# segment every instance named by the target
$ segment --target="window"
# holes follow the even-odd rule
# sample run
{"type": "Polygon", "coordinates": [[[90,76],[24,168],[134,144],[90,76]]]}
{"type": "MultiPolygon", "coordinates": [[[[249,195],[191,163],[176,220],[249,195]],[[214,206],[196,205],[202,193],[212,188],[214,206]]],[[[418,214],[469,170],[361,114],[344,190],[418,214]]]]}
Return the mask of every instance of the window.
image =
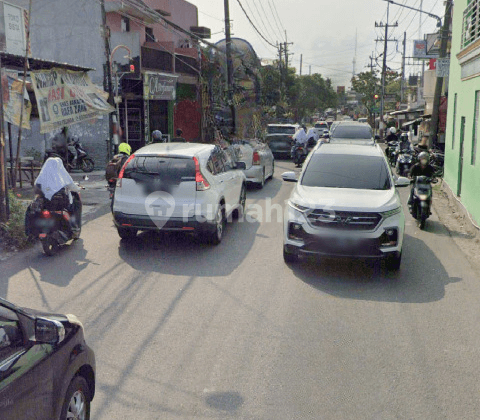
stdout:
{"type": "Polygon", "coordinates": [[[385,162],[384,158],[372,156],[317,154],[312,157],[305,171],[301,184],[308,187],[344,188],[353,189],[382,190],[387,190],[391,188],[391,184],[389,175],[389,171],[385,162]]]}
{"type": "Polygon", "coordinates": [[[130,19],[127,17],[122,17],[121,24],[121,31],[124,32],[130,32],[130,19]]]}
{"type": "Polygon", "coordinates": [[[363,125],[339,125],[332,134],[332,138],[355,139],[372,139],[373,133],[371,128],[363,125]]]}
{"type": "Polygon", "coordinates": [[[145,29],[146,41],[149,42],[156,42],[156,40],[153,32],[153,28],[146,27],[145,29]]]}
{"type": "Polygon", "coordinates": [[[475,166],[476,158],[477,147],[478,129],[480,109],[480,91],[476,91],[475,94],[475,111],[473,125],[472,148],[471,164],[475,166]]]}
{"type": "Polygon", "coordinates": [[[207,169],[214,175],[216,175],[225,171],[222,157],[220,151],[216,150],[212,154],[207,163],[207,169]]]}
{"type": "Polygon", "coordinates": [[[268,126],[267,129],[267,133],[270,134],[295,134],[296,131],[294,126],[268,126]]]}
{"type": "Polygon", "coordinates": [[[124,177],[134,179],[138,181],[145,181],[156,178],[173,183],[178,184],[185,181],[191,181],[195,179],[195,164],[193,159],[187,158],[177,158],[154,156],[137,156],[130,161],[125,170],[124,177]]]}
{"type": "Polygon", "coordinates": [[[453,128],[452,133],[452,149],[454,149],[455,143],[455,137],[456,123],[457,105],[457,93],[455,93],[454,100],[453,120],[453,125],[452,123],[453,128]]]}
{"type": "Polygon", "coordinates": [[[462,49],[466,48],[466,47],[480,38],[479,9],[480,0],[470,0],[464,12],[463,18],[462,41],[462,49]]]}

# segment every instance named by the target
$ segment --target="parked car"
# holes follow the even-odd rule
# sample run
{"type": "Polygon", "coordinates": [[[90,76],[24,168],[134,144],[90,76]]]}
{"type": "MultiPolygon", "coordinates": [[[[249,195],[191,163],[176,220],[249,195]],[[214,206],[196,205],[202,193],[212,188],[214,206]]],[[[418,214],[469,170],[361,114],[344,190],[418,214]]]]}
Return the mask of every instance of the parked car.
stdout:
{"type": "Polygon", "coordinates": [[[385,259],[387,268],[393,270],[398,270],[401,262],[405,219],[399,195],[395,186],[408,186],[410,181],[406,178],[394,178],[382,150],[378,145],[326,144],[312,150],[297,181],[295,172],[286,172],[282,176],[285,181],[297,182],[288,202],[288,210],[284,225],[284,242],[283,255],[286,263],[296,262],[301,255],[317,255],[329,257],[340,257],[385,259]]]}
{"type": "Polygon", "coordinates": [[[251,183],[256,184],[259,188],[263,188],[266,180],[273,178],[274,172],[274,156],[268,145],[257,140],[242,140],[235,146],[238,150],[238,162],[244,162],[246,167],[243,171],[246,177],[247,183],[251,183]]]}
{"type": "Polygon", "coordinates": [[[244,211],[246,196],[246,178],[243,171],[247,166],[242,162],[235,162],[235,150],[224,151],[217,146],[209,144],[183,143],[160,143],[146,146],[131,155],[119,174],[113,204],[113,217],[119,236],[123,239],[130,239],[136,236],[137,232],[142,230],[177,231],[192,233],[202,237],[207,242],[215,245],[221,242],[226,221],[229,216],[237,217],[244,211]]]}
{"type": "Polygon", "coordinates": [[[374,144],[376,140],[375,136],[372,129],[369,124],[365,123],[353,122],[347,122],[345,121],[335,126],[331,132],[330,139],[330,143],[353,143],[374,144]]]}
{"type": "Polygon", "coordinates": [[[93,350],[85,343],[83,327],[80,321],[73,315],[52,314],[18,307],[0,297],[0,418],[5,419],[40,420],[65,419],[88,419],[90,415],[90,405],[95,393],[95,359],[93,350]]]}
{"type": "Polygon", "coordinates": [[[291,148],[294,142],[293,137],[296,132],[300,126],[297,124],[269,124],[267,127],[267,134],[265,140],[272,152],[275,158],[290,158],[291,148]]]}

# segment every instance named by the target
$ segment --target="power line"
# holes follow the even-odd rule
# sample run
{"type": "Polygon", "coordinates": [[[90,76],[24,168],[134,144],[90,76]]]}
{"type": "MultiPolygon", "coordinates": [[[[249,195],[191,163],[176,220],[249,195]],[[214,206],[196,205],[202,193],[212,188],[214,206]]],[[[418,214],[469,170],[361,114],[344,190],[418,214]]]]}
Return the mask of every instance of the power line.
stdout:
{"type": "Polygon", "coordinates": [[[278,39],[283,39],[283,33],[279,26],[278,21],[275,15],[274,11],[272,7],[272,1],[274,0],[268,0],[269,6],[272,13],[273,18],[279,34],[280,34],[280,38],[278,39]]]}
{"type": "MultiPolygon", "coordinates": [[[[264,2],[262,1],[260,1],[260,5],[265,16],[269,25],[273,32],[274,33],[275,31],[273,27],[269,18],[268,17],[267,13],[266,13],[264,8],[263,5],[264,2]]],[[[254,2],[254,4],[256,4],[255,0],[253,0],[254,2]]],[[[280,38],[281,40],[281,35],[280,38]]]]}
{"type": "Polygon", "coordinates": [[[237,0],[237,1],[248,20],[257,33],[271,46],[277,49],[277,46],[273,44],[264,37],[264,36],[257,28],[253,23],[249,16],[245,10],[240,0],[237,0]]]}
{"type": "Polygon", "coordinates": [[[272,3],[277,17],[281,27],[283,31],[284,33],[285,31],[285,29],[279,16],[278,11],[275,4],[275,0],[272,0],[272,3]]]}

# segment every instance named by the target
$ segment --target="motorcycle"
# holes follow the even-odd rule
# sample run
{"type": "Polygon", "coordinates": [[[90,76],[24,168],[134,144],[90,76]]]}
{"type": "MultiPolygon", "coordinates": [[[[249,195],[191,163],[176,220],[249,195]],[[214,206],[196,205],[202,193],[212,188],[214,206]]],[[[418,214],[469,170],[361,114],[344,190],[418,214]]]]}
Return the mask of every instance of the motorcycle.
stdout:
{"type": "Polygon", "coordinates": [[[396,151],[399,144],[399,141],[391,141],[387,143],[386,154],[387,158],[389,162],[392,167],[395,166],[397,157],[397,151],[396,151]]]}
{"type": "Polygon", "coordinates": [[[42,193],[37,194],[36,199],[28,206],[25,218],[25,232],[27,236],[31,236],[39,238],[46,256],[52,256],[56,254],[62,245],[70,244],[75,240],[79,239],[81,231],[81,225],[82,205],[80,195],[76,192],[71,192],[73,200],[73,205],[70,205],[67,195],[63,191],[59,191],[52,196],[51,200],[46,199],[42,193]]]}
{"type": "Polygon", "coordinates": [[[298,144],[294,147],[293,153],[293,157],[295,165],[298,167],[302,165],[305,160],[307,156],[313,149],[316,146],[317,142],[312,138],[311,138],[307,141],[306,145],[302,145],[298,144]]]}
{"type": "Polygon", "coordinates": [[[444,160],[445,156],[443,152],[441,150],[433,149],[431,150],[430,151],[430,163],[435,169],[435,176],[438,177],[443,177],[444,171],[444,160]]]}
{"type": "Polygon", "coordinates": [[[417,176],[413,183],[414,183],[413,200],[410,209],[411,215],[415,218],[420,229],[424,230],[426,221],[431,214],[432,194],[432,188],[431,184],[437,182],[437,180],[424,176],[417,176]]]}
{"type": "Polygon", "coordinates": [[[404,150],[399,152],[397,158],[395,167],[397,174],[397,175],[406,177],[409,173],[411,168],[412,168],[414,160],[414,155],[412,151],[404,150]]]}
{"type": "Polygon", "coordinates": [[[73,164],[74,159],[74,155],[69,151],[65,154],[65,148],[59,148],[47,149],[46,152],[44,162],[51,157],[57,157],[61,158],[67,171],[69,172],[74,169],[78,170],[82,170],[87,173],[93,171],[95,166],[94,161],[83,147],[78,138],[72,138],[72,144],[75,148],[77,153],[77,158],[75,164],[73,164]],[[68,159],[65,157],[68,156],[68,159]]]}

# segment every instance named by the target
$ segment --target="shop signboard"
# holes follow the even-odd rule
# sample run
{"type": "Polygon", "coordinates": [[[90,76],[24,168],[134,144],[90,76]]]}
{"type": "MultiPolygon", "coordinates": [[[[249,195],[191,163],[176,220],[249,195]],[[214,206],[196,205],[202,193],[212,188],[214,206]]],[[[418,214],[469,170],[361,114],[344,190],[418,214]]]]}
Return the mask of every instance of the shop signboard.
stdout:
{"type": "Polygon", "coordinates": [[[26,35],[26,26],[28,23],[28,12],[24,9],[20,7],[0,1],[0,50],[11,54],[20,55],[25,55],[26,35]]]}
{"type": "Polygon", "coordinates": [[[413,58],[418,59],[426,59],[437,58],[439,54],[429,54],[428,52],[428,48],[427,41],[425,40],[414,40],[413,51],[413,58]]]}
{"type": "Polygon", "coordinates": [[[109,95],[92,83],[87,73],[83,71],[73,71],[56,68],[48,70],[32,71],[31,76],[39,111],[40,125],[40,132],[45,133],[53,131],[62,127],[98,118],[102,115],[116,111],[107,101],[109,95]]]}
{"type": "Polygon", "coordinates": [[[144,72],[144,100],[155,100],[174,101],[176,98],[176,88],[178,76],[171,74],[158,73],[148,72],[144,72]]]}

